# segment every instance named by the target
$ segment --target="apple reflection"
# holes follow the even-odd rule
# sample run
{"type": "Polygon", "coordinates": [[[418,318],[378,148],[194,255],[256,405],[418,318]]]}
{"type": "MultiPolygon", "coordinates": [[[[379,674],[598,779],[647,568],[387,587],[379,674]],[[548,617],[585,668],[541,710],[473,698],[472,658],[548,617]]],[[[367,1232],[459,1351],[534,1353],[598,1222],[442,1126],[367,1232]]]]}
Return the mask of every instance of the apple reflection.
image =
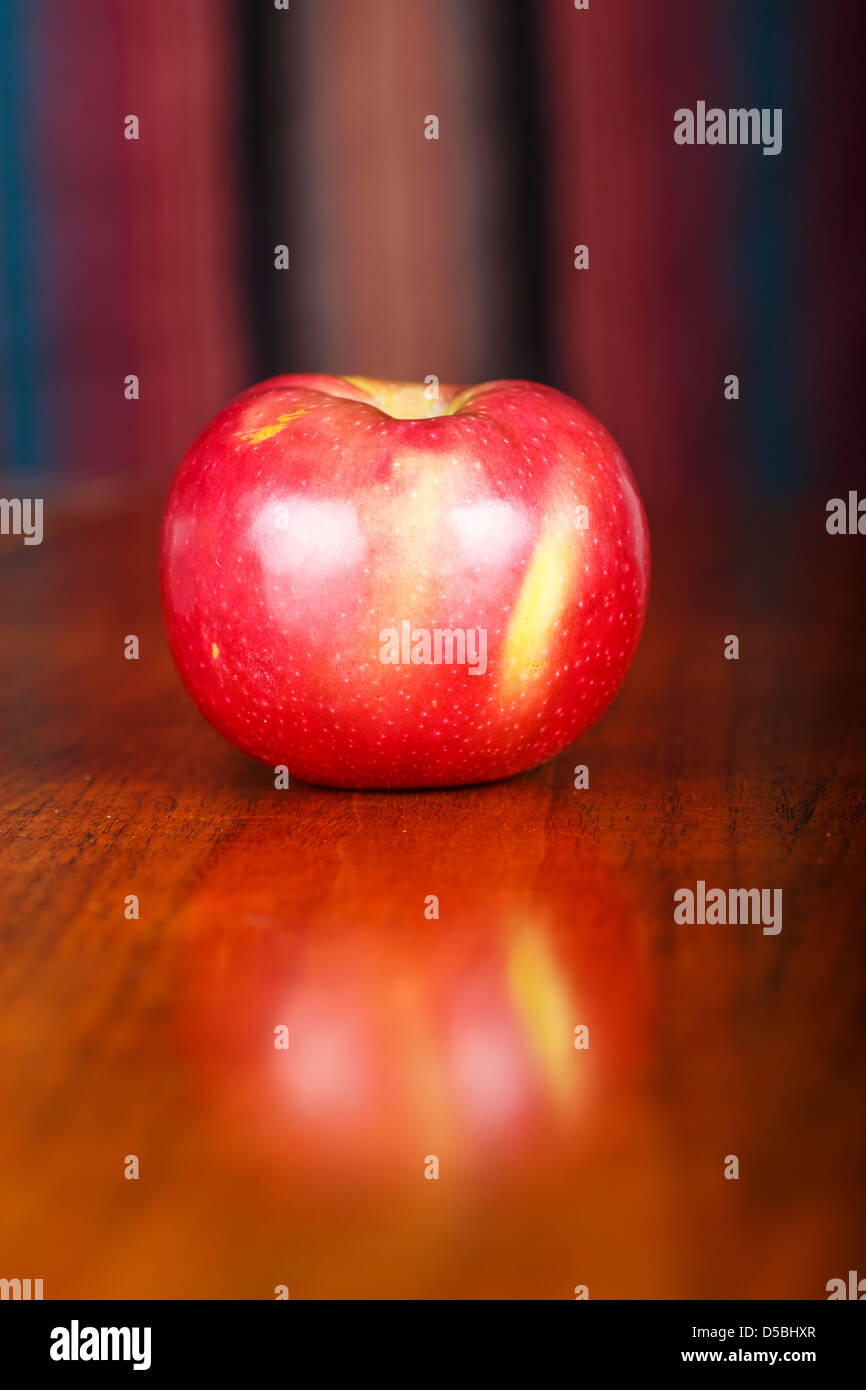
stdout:
{"type": "MultiPolygon", "coordinates": [[[[280,892],[286,847],[280,826],[248,828],[228,845],[188,906],[179,1030],[182,1052],[221,1143],[243,1153],[264,1171],[293,1175],[307,1190],[324,1185],[416,1184],[426,1157],[433,1154],[450,1172],[494,1182],[510,1173],[566,1164],[606,1126],[617,1097],[634,1084],[647,1022],[647,978],[641,962],[639,917],[625,887],[597,847],[565,846],[562,867],[527,892],[526,864],[490,861],[488,873],[469,870],[470,833],[459,826],[451,832],[449,866],[430,872],[437,846],[423,830],[408,847],[396,799],[380,796],[382,847],[375,857],[348,855],[339,836],[333,843],[335,883],[310,886],[306,898],[287,905],[280,892]],[[433,880],[438,880],[439,918],[429,917],[433,880]],[[400,866],[384,883],[376,865],[400,866]],[[589,1048],[575,1046],[583,1028],[588,1030],[589,1048]],[[288,1030],[288,1047],[275,1046],[281,1029],[288,1030]]],[[[309,792],[308,809],[323,794],[309,792]]]]}

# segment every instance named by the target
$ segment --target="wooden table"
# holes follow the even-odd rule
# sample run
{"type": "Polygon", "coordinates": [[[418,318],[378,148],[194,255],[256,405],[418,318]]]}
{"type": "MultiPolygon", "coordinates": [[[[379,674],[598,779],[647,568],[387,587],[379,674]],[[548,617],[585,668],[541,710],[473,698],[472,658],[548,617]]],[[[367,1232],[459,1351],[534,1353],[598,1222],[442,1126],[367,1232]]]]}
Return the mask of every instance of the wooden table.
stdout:
{"type": "Polygon", "coordinates": [[[46,1297],[271,1298],[282,1283],[294,1298],[422,1297],[571,1298],[579,1284],[594,1298],[825,1297],[826,1280],[866,1266],[863,1224],[863,771],[864,606],[858,591],[866,541],[825,535],[823,501],[715,508],[674,498],[651,512],[656,568],[647,628],[627,685],[607,715],[575,748],[541,769],[503,784],[426,793],[343,793],[300,785],[276,792],[270,771],[231,749],[199,716],[177,681],[162,635],[155,578],[158,505],[151,500],[85,511],[48,511],[42,548],[2,539],[3,707],[2,931],[0,957],[0,1277],[43,1277],[46,1297]],[[709,886],[783,889],[783,930],[674,923],[673,892],[700,880],[709,886]],[[574,790],[575,763],[590,766],[590,790],[574,790]],[[740,661],[723,659],[723,638],[739,635],[740,661]],[[140,636],[140,660],[123,659],[123,638],[140,636]],[[441,899],[438,922],[423,915],[429,893],[441,899]],[[739,1156],[739,1179],[725,1179],[726,1155],[739,1156]],[[139,1179],[124,1177],[128,1155],[139,1157],[139,1179]],[[289,1028],[289,1049],[273,1047],[278,1026],[289,1028]],[[140,899],[139,920],[124,915],[129,894],[140,899]],[[580,1025],[589,1028],[589,1049],[573,1046],[580,1025]]]}

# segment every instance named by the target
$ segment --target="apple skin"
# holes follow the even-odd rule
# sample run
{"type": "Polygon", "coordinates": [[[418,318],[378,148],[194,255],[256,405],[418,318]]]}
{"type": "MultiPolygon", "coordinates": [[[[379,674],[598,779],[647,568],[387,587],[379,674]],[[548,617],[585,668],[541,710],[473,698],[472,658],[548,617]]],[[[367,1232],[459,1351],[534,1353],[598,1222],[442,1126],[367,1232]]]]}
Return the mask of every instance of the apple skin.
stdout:
{"type": "Polygon", "coordinates": [[[503,778],[536,766],[566,747],[602,714],[623,681],[642,630],[649,580],[649,537],[644,511],[627,463],[610,434],[588,410],[555,389],[523,381],[500,381],[469,388],[440,385],[438,399],[428,400],[423,385],[310,375],[271,377],[237,397],[198,435],[178,469],[167,500],[161,537],[161,593],[169,646],[186,689],[207,719],[236,747],[307,782],[330,786],[397,788],[467,784],[503,778]],[[385,660],[391,631],[402,635],[406,621],[423,657],[422,629],[475,630],[468,660],[425,664],[385,660]],[[486,669],[481,670],[481,631],[486,632],[486,669]]]}

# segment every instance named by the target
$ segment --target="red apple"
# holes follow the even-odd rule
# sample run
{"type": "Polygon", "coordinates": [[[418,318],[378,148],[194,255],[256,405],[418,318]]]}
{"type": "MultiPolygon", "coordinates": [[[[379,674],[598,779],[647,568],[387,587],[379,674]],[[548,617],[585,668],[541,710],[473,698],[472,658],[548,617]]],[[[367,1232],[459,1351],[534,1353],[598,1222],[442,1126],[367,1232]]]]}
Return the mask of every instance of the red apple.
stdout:
{"type": "Polygon", "coordinates": [[[556,390],[520,380],[437,388],[359,378],[289,375],[270,379],[237,397],[197,436],[174,478],[164,516],[161,553],[162,600],[170,646],[185,686],[207,719],[237,747],[306,781],[346,787],[400,787],[458,784],[499,779],[535,766],[564,748],[600,716],[624,679],[643,624],[649,575],[649,540],[644,512],[628,466],[612,437],[586,409],[556,390]]]}

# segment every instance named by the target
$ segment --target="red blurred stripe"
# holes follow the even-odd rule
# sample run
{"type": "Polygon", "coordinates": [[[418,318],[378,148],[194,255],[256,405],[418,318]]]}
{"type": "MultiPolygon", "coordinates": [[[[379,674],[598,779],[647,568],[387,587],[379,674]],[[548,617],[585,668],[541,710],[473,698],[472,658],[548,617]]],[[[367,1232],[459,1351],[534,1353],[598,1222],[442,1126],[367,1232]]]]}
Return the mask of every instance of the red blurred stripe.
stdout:
{"type": "Polygon", "coordinates": [[[48,225],[58,229],[51,271],[56,289],[51,357],[62,367],[47,385],[48,405],[62,421],[62,464],[74,478],[127,474],[164,478],[205,419],[247,382],[245,330],[238,301],[233,126],[236,97],[229,7],[198,0],[171,7],[151,0],[131,5],[85,0],[69,15],[53,11],[46,25],[46,89],[53,95],[40,132],[44,150],[48,225]],[[129,372],[141,376],[141,401],[123,400],[123,377],[129,372]],[[123,118],[136,113],[142,125],[138,143],[123,139],[123,118]]]}
{"type": "Polygon", "coordinates": [[[679,0],[660,8],[612,0],[581,12],[568,5],[545,5],[543,12],[550,124],[552,313],[561,384],[591,407],[615,433],[649,492],[665,492],[725,453],[730,417],[724,415],[723,377],[730,370],[731,323],[724,290],[726,172],[717,150],[684,149],[673,144],[674,110],[725,90],[716,15],[679,0]],[[589,246],[590,270],[573,269],[574,245],[589,246]]]}

